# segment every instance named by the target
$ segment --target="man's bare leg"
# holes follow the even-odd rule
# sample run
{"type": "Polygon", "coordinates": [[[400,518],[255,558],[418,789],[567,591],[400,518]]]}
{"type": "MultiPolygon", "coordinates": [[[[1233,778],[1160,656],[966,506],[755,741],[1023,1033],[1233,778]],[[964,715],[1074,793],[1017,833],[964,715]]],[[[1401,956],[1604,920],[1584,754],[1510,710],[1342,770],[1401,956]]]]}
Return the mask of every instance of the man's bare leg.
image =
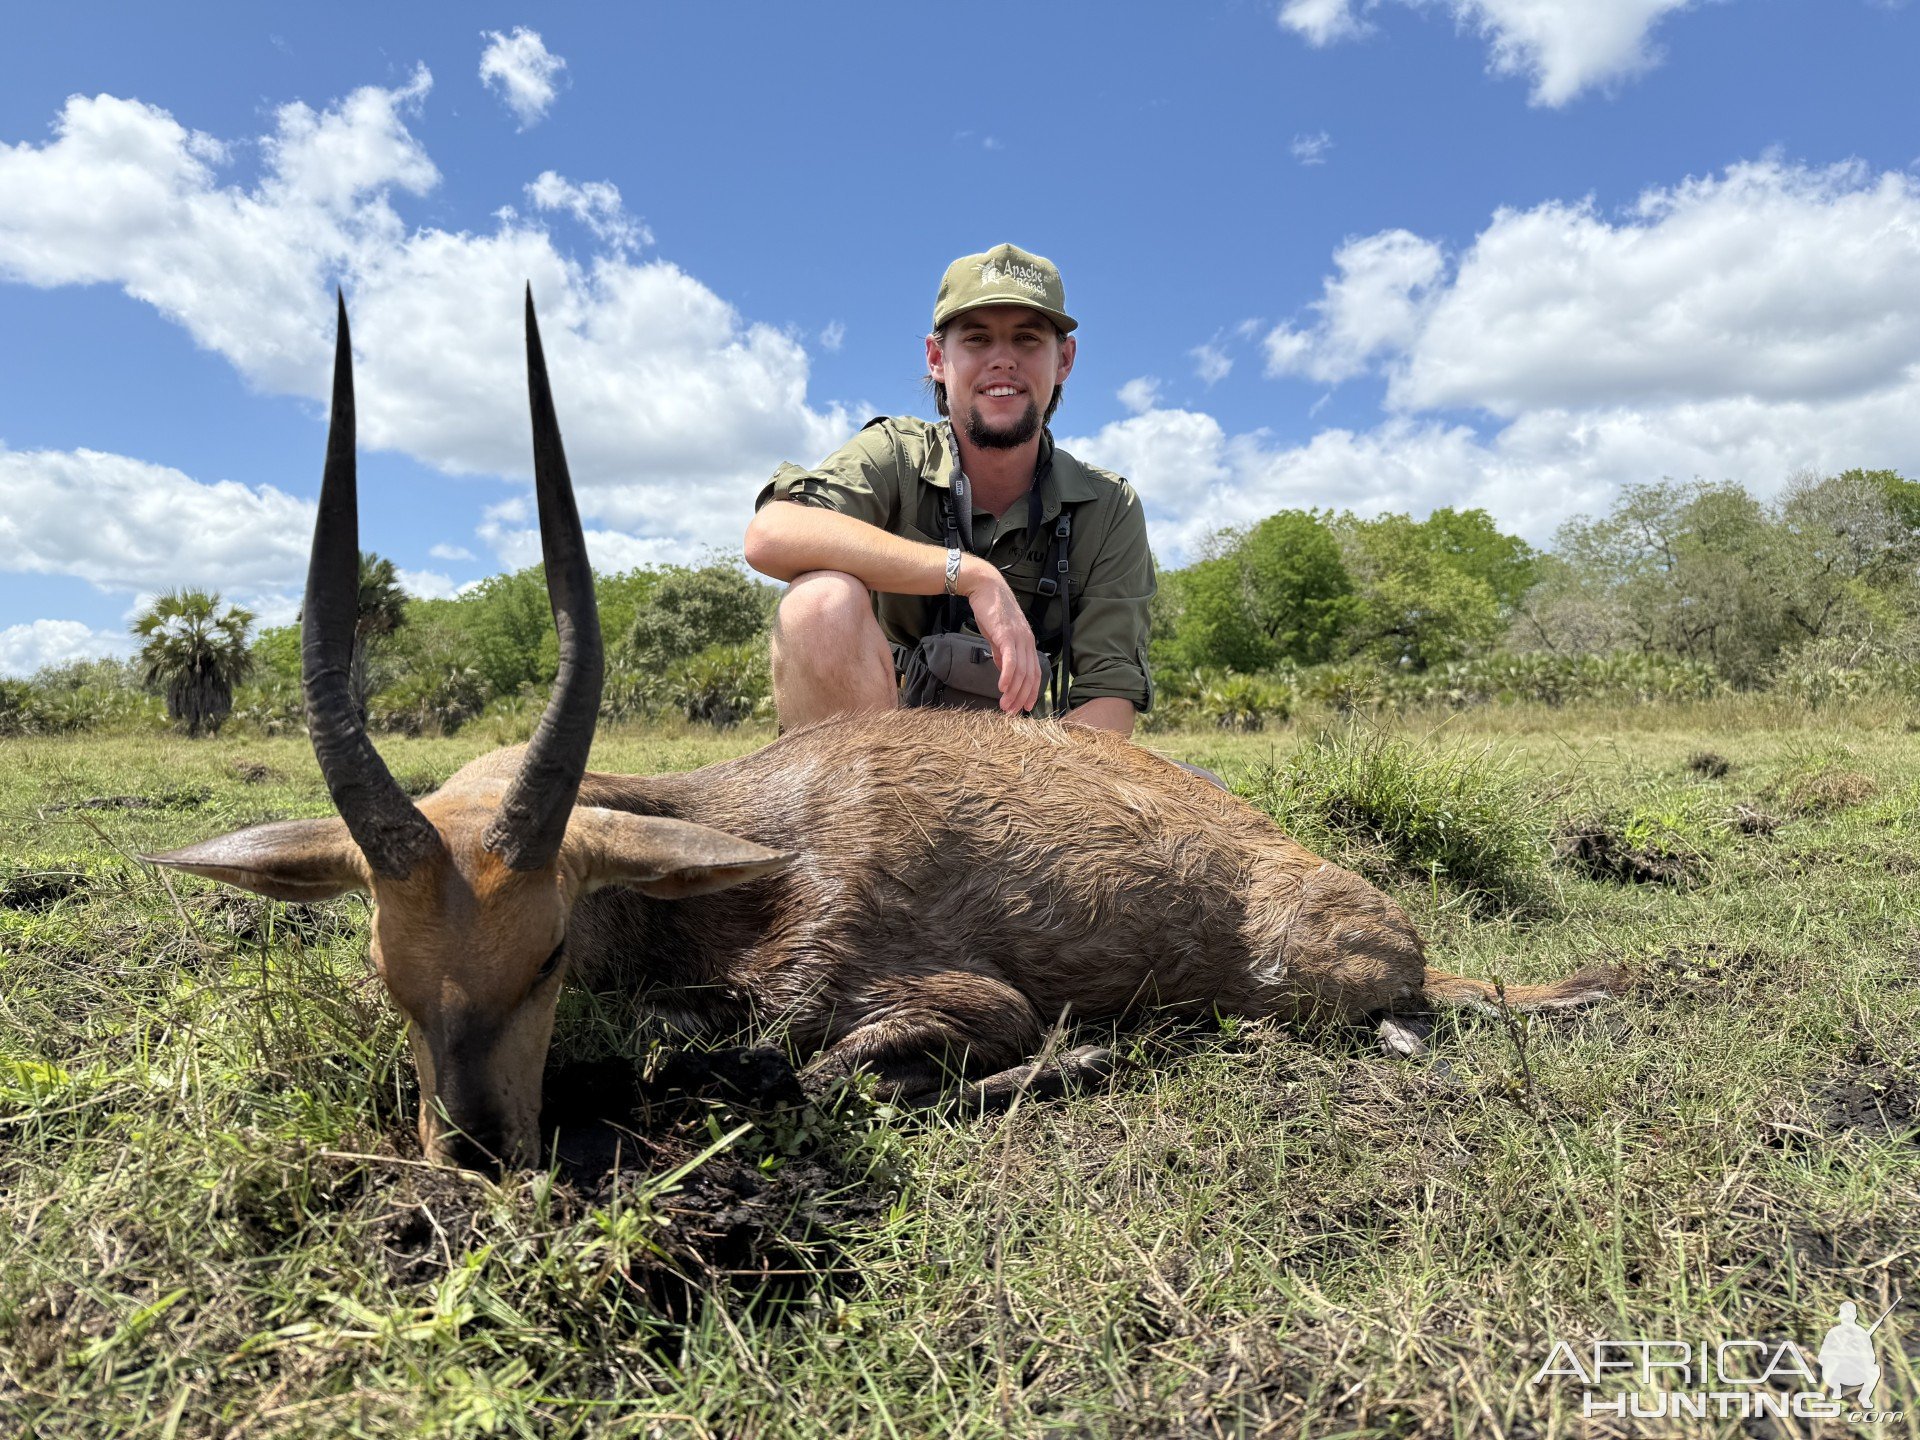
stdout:
{"type": "Polygon", "coordinates": [[[779,726],[785,731],[838,715],[866,714],[896,708],[898,697],[892,652],[872,612],[869,591],[862,581],[842,571],[807,571],[794,578],[776,613],[772,642],[772,678],[779,726]]]}

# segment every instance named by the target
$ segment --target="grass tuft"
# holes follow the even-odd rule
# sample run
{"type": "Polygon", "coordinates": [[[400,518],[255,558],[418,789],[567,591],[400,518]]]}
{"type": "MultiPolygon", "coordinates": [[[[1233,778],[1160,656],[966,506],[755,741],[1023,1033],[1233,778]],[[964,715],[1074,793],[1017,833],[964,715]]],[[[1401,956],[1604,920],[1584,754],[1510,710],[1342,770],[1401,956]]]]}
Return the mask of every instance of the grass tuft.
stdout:
{"type": "Polygon", "coordinates": [[[1545,890],[1549,819],[1536,791],[1508,759],[1488,747],[1440,747],[1356,726],[1326,731],[1283,763],[1256,772],[1242,792],[1306,845],[1378,881],[1421,878],[1498,907],[1520,909],[1539,903],[1545,890]]]}

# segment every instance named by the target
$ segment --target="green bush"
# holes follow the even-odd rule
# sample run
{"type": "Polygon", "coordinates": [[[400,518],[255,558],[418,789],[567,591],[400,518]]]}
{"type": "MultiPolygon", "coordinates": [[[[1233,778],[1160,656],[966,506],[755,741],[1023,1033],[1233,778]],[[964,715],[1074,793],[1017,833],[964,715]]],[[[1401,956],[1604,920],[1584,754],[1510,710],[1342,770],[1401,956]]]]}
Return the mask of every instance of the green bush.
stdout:
{"type": "Polygon", "coordinates": [[[690,721],[724,728],[771,713],[771,681],[768,649],[764,642],[756,638],[735,643],[710,646],[670,670],[663,690],[666,703],[690,721]]]}
{"type": "Polygon", "coordinates": [[[255,681],[236,687],[231,721],[243,724],[258,734],[271,736],[301,733],[305,728],[304,694],[299,680],[277,672],[266,672],[255,681]]]}
{"type": "Polygon", "coordinates": [[[666,571],[647,603],[638,609],[629,640],[631,652],[642,667],[656,668],[687,661],[715,647],[743,645],[763,633],[769,622],[775,595],[773,587],[750,579],[732,564],[714,564],[695,569],[672,568],[666,571]]]}
{"type": "Polygon", "coordinates": [[[1430,878],[1463,893],[1510,908],[1536,902],[1544,886],[1551,820],[1537,790],[1504,758],[1487,749],[1436,749],[1360,727],[1349,727],[1322,734],[1283,764],[1256,771],[1241,792],[1304,843],[1336,861],[1380,879],[1430,878]]]}
{"type": "Polygon", "coordinates": [[[426,735],[449,736],[484,710],[488,696],[485,680],[476,668],[451,663],[431,672],[409,674],[374,697],[370,707],[370,722],[374,727],[413,736],[426,735]]]}
{"type": "Polygon", "coordinates": [[[1215,668],[1173,671],[1156,677],[1156,705],[1147,717],[1150,729],[1209,727],[1242,731],[1259,731],[1270,723],[1287,721],[1297,700],[1291,676],[1283,671],[1253,675],[1215,668]]]}

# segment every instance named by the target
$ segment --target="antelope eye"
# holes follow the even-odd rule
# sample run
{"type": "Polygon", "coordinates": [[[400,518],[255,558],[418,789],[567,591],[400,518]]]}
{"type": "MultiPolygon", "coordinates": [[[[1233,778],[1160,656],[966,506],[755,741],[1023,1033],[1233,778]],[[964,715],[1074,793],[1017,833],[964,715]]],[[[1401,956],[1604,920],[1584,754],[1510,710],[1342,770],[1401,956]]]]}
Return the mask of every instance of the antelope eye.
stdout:
{"type": "Polygon", "coordinates": [[[543,980],[551,976],[557,969],[564,955],[564,943],[555,949],[540,968],[536,975],[536,981],[543,980]]]}

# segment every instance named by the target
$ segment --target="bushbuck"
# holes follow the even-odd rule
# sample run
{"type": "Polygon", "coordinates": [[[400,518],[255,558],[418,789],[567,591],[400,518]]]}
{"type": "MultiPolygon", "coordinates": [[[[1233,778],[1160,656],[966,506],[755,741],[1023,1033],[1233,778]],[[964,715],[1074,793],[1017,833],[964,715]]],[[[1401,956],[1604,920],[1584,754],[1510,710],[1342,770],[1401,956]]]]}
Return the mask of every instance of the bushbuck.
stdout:
{"type": "MultiPolygon", "coordinates": [[[[776,1026],[824,1078],[869,1066],[889,1093],[907,1102],[937,1095],[949,1077],[973,1077],[973,1095],[1003,1093],[1037,1073],[1024,1065],[1061,1012],[1099,1018],[1154,1004],[1253,1016],[1379,1018],[1441,1001],[1492,1002],[1490,985],[1426,968],[1421,939],[1400,908],[1367,882],[1303,849],[1253,806],[1117,735],[1090,728],[958,711],[902,710],[800,729],[743,758],[681,774],[641,778],[585,771],[601,694],[602,654],[594,591],[529,292],[526,321],[536,486],[545,570],[559,641],[558,679],[531,743],[482,756],[416,804],[395,781],[370,743],[349,689],[358,557],[353,390],[346,308],[340,303],[330,434],[305,597],[301,655],[310,737],[339,817],[263,824],[147,859],[281,899],[312,901],[363,888],[372,896],[372,960],[407,1023],[420,1078],[420,1139],[430,1156],[465,1165],[537,1162],[542,1075],[561,981],[634,989],[657,1014],[776,1026]]],[[[1516,1008],[1584,1004],[1606,993],[1598,976],[1508,991],[1516,1008]]],[[[1090,1046],[1054,1063],[1056,1077],[1099,1062],[1090,1046]]]]}

